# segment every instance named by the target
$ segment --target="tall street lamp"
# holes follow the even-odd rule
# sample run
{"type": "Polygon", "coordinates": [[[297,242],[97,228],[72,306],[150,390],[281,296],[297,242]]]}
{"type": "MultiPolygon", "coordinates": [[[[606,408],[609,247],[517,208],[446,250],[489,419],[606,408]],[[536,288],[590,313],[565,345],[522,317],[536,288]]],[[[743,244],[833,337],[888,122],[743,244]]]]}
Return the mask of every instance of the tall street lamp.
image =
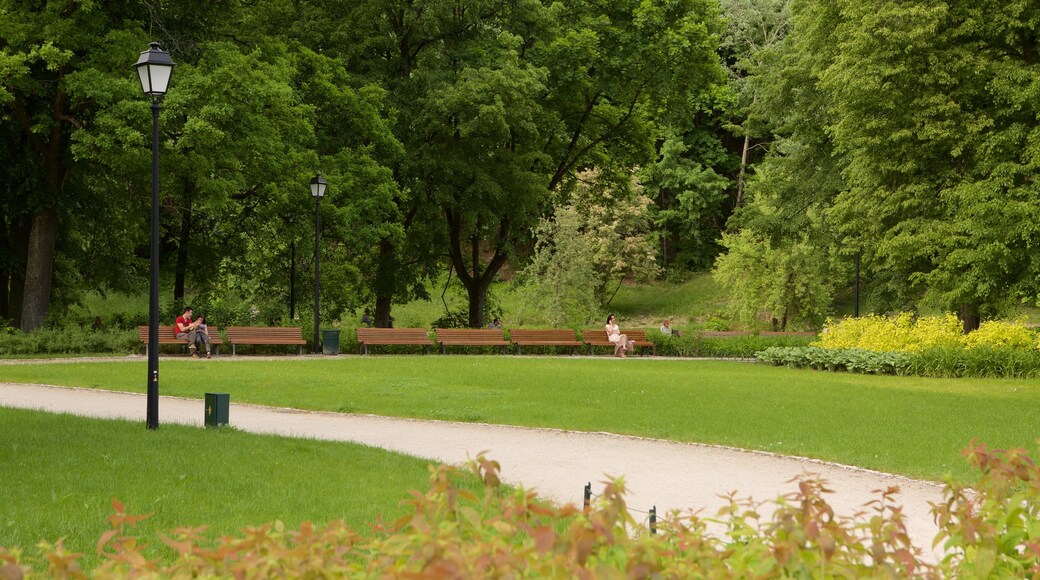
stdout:
{"type": "Polygon", "coordinates": [[[159,252],[158,248],[159,226],[159,166],[158,162],[159,148],[159,118],[160,104],[166,92],[175,65],[169,53],[162,50],[158,42],[151,42],[149,50],[142,52],[135,66],[139,75],[144,94],[152,97],[151,109],[153,114],[152,141],[152,177],[151,210],[149,333],[148,344],[147,413],[146,423],[149,430],[158,429],[158,409],[159,385],[158,381],[159,273],[159,252]]]}
{"type": "Polygon", "coordinates": [[[320,241],[320,200],[324,195],[328,185],[326,180],[318,173],[310,182],[311,193],[314,198],[316,203],[315,220],[315,240],[314,253],[315,271],[314,294],[314,330],[313,337],[315,354],[321,353],[319,341],[319,305],[320,283],[319,243],[320,241]]]}

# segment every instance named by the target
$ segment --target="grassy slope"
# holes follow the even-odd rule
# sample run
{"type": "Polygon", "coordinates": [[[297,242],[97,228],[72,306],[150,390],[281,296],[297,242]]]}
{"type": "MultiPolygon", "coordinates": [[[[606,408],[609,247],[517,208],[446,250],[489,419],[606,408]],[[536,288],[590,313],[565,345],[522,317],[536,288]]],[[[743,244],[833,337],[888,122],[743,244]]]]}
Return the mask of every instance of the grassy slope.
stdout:
{"type": "MultiPolygon", "coordinates": [[[[933,379],[825,373],[729,362],[457,356],[346,357],[326,360],[285,359],[272,361],[226,360],[209,362],[167,358],[162,367],[161,393],[200,398],[208,384],[230,392],[233,402],[249,402],[313,409],[614,432],[678,440],[721,444],[807,456],[937,480],[950,473],[963,480],[971,475],[958,453],[974,436],[994,446],[1020,446],[1036,451],[1035,419],[1040,413],[1040,380],[933,379]]],[[[0,366],[0,380],[94,387],[143,392],[146,369],[144,362],[0,366]]]]}
{"type": "MultiPolygon", "coordinates": [[[[708,319],[720,320],[725,327],[738,325],[729,316],[725,303],[725,295],[708,273],[691,274],[687,281],[681,283],[659,282],[641,285],[623,284],[606,310],[616,313],[625,326],[657,328],[663,318],[671,318],[674,327],[681,329],[701,328],[708,319]]],[[[434,320],[444,315],[444,305],[441,300],[443,284],[430,286],[431,301],[417,301],[394,305],[393,314],[396,327],[429,327],[434,320]]],[[[503,321],[507,327],[515,327],[518,313],[523,312],[524,327],[546,326],[538,313],[523,305],[521,297],[510,284],[504,282],[495,284],[492,289],[493,300],[504,310],[503,321]]],[[[454,310],[464,310],[466,306],[464,294],[453,286],[449,288],[445,296],[448,307],[454,310]]],[[[347,327],[359,324],[360,312],[356,316],[346,313],[342,322],[347,327]]],[[[581,326],[599,322],[598,320],[577,324],[581,326]]]]}
{"type": "Polygon", "coordinates": [[[181,526],[210,525],[207,535],[214,538],[246,526],[279,519],[294,527],[304,520],[321,523],[341,518],[363,534],[379,515],[388,521],[407,513],[401,504],[410,489],[427,489],[427,461],[357,445],[256,435],[226,429],[210,430],[168,425],[156,432],[147,432],[140,422],[110,421],[0,408],[0,525],[0,546],[31,548],[42,538],[53,541],[65,535],[68,548],[91,555],[101,533],[107,529],[113,496],[123,502],[129,514],[155,514],[136,527],[141,534],[157,541],[154,530],[166,531],[181,526]]]}

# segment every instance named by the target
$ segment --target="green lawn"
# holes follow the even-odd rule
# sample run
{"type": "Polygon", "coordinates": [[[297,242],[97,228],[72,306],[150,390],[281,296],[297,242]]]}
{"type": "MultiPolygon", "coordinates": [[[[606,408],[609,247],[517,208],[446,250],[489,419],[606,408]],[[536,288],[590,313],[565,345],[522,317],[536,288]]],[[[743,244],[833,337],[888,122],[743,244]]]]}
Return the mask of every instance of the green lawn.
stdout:
{"type": "Polygon", "coordinates": [[[154,531],[168,531],[181,526],[209,525],[207,536],[215,538],[249,525],[281,520],[293,528],[303,521],[322,523],[341,518],[364,535],[378,516],[390,521],[408,512],[401,503],[412,489],[427,490],[427,461],[353,444],[254,435],[227,428],[209,430],[168,424],[153,433],[144,429],[142,422],[102,420],[0,408],[0,546],[24,548],[29,551],[42,539],[53,541],[66,536],[66,545],[96,563],[95,543],[107,528],[113,497],[123,502],[129,514],[155,514],[135,528],[153,544],[160,543],[154,531]]]}
{"type": "MultiPolygon", "coordinates": [[[[159,384],[163,394],[197,397],[212,389],[230,392],[232,401],[334,411],[613,432],[685,441],[715,443],[812,457],[934,480],[949,474],[966,481],[972,475],[958,454],[974,436],[994,446],[1022,446],[1035,453],[1040,400],[1040,380],[940,379],[826,373],[733,362],[548,358],[452,355],[400,356],[309,359],[188,361],[184,359],[163,359],[159,384]]],[[[0,366],[0,380],[91,387],[144,392],[146,361],[112,362],[0,366]]]]}

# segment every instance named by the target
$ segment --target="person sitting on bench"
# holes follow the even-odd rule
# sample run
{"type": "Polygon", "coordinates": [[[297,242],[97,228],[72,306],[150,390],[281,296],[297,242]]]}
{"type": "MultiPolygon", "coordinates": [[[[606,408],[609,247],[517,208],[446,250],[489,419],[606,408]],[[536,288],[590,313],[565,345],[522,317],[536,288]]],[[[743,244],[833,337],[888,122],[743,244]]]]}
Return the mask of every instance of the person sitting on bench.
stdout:
{"type": "Polygon", "coordinates": [[[188,347],[191,354],[192,358],[198,358],[196,342],[197,342],[197,332],[198,322],[192,322],[193,309],[189,306],[186,306],[181,316],[176,319],[174,327],[176,338],[188,341],[188,347]]]}
{"type": "Polygon", "coordinates": [[[628,339],[627,335],[621,334],[614,315],[612,314],[608,316],[605,330],[609,341],[615,344],[615,356],[626,358],[626,351],[631,353],[634,349],[634,341],[628,339]]]}

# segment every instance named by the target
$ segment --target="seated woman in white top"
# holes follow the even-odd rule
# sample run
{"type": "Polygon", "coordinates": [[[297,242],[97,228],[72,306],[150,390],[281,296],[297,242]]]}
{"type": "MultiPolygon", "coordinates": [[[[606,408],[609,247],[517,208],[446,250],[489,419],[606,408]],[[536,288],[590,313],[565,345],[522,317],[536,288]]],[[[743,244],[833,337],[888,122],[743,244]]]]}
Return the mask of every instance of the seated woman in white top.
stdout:
{"type": "Polygon", "coordinates": [[[615,356],[626,358],[625,352],[631,352],[634,348],[634,341],[629,340],[627,335],[620,333],[615,317],[612,313],[608,317],[605,329],[609,341],[615,344],[615,356]]]}

